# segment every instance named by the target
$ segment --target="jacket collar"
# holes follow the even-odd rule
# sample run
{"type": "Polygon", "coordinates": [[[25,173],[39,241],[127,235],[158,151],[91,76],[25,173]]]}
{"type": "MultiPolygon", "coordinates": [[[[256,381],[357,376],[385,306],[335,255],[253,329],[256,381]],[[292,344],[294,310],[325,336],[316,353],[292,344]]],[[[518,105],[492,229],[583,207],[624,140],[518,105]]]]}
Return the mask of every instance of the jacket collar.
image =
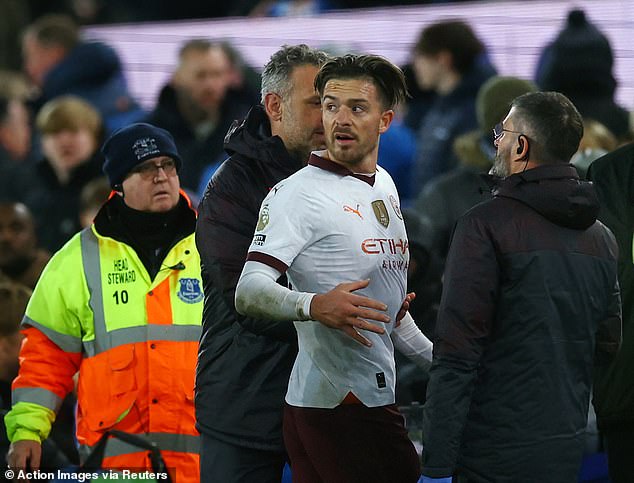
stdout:
{"type": "Polygon", "coordinates": [[[518,173],[512,175],[507,178],[508,182],[512,185],[517,185],[521,183],[538,181],[544,179],[579,179],[578,173],[575,167],[570,164],[549,164],[547,165],[543,165],[518,173]]]}
{"type": "Polygon", "coordinates": [[[524,183],[537,181],[545,179],[573,179],[580,180],[578,172],[574,166],[570,164],[550,164],[543,165],[514,174],[505,178],[498,177],[488,174],[481,174],[481,177],[494,194],[502,188],[509,187],[513,187],[524,183]]]}

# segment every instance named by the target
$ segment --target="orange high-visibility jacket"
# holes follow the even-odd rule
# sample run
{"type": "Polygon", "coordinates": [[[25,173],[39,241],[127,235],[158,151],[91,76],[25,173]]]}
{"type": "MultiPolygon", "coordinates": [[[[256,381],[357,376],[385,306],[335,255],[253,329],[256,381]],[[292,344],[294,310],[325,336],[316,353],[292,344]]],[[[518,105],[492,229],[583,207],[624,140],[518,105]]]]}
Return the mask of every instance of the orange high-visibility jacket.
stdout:
{"type": "MultiPolygon", "coordinates": [[[[170,250],[154,280],[150,280],[148,273],[134,250],[126,244],[98,234],[93,225],[75,236],[53,257],[45,269],[30,300],[23,323],[25,338],[20,355],[20,372],[13,385],[13,408],[5,418],[9,440],[45,440],[62,400],[73,387],[72,376],[79,370],[77,421],[77,434],[81,455],[85,458],[107,428],[144,435],[159,446],[168,467],[176,471],[176,483],[199,482],[199,436],[196,430],[193,400],[195,369],[202,312],[203,299],[199,257],[192,234],[182,239],[170,250]]],[[[104,467],[151,470],[148,452],[111,438],[105,450],[104,467]]]]}

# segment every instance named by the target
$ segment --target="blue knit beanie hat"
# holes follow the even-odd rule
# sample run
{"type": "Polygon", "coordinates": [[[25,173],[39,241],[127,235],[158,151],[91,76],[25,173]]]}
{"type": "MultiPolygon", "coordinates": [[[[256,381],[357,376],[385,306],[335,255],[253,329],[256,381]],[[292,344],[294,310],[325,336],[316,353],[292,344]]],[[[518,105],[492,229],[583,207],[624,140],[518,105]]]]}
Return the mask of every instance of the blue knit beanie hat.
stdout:
{"type": "Polygon", "coordinates": [[[149,159],[162,156],[170,156],[176,163],[177,170],[180,170],[182,163],[172,136],[168,131],[146,123],[135,123],[120,129],[113,133],[106,141],[101,150],[105,158],[103,169],[109,180],[112,188],[122,183],[128,173],[136,166],[149,159]]]}

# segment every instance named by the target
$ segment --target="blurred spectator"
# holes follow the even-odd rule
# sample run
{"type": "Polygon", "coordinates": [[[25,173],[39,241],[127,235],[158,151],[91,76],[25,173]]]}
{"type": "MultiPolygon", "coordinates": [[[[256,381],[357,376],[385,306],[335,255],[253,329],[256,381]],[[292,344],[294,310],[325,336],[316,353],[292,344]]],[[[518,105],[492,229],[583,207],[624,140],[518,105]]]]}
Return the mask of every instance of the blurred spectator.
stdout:
{"type": "MultiPolygon", "coordinates": [[[[0,458],[5,462],[9,446],[4,420],[4,416],[11,407],[11,383],[18,373],[19,363],[18,356],[23,337],[19,330],[21,321],[31,294],[31,290],[20,284],[3,280],[0,284],[0,458]]],[[[55,440],[51,437],[42,449],[42,466],[49,470],[60,469],[69,465],[69,459],[60,449],[55,440]]],[[[57,428],[61,425],[57,423],[53,426],[57,428]]],[[[13,481],[2,478],[0,481],[13,481]]],[[[62,431],[69,428],[65,427],[62,431]]]]}
{"type": "Polygon", "coordinates": [[[31,171],[31,176],[20,189],[23,194],[22,198],[35,217],[38,238],[43,246],[52,253],[57,250],[80,229],[79,216],[79,196],[82,189],[90,180],[102,176],[101,166],[102,158],[98,149],[102,139],[102,123],[98,112],[86,102],[74,96],[62,96],[44,105],[36,119],[36,126],[42,137],[42,147],[44,158],[37,162],[31,171]]]}
{"type": "Polygon", "coordinates": [[[180,175],[182,186],[194,192],[197,188],[202,174],[206,167],[215,162],[224,154],[223,143],[225,135],[234,120],[243,118],[250,106],[247,102],[236,100],[229,88],[232,81],[232,69],[230,59],[220,43],[202,39],[194,39],[185,43],[180,51],[178,66],[170,81],[161,91],[157,105],[148,118],[148,122],[165,129],[172,133],[184,162],[180,175]]]}
{"type": "Polygon", "coordinates": [[[15,70],[0,69],[0,96],[5,96],[11,98],[18,98],[24,101],[29,100],[34,94],[35,87],[26,77],[21,71],[15,70]]]}
{"type": "Polygon", "coordinates": [[[554,40],[545,47],[539,59],[535,77],[538,85],[542,90],[562,92],[571,99],[584,118],[593,118],[604,125],[620,140],[631,139],[631,128],[627,111],[615,103],[614,98],[616,83],[613,73],[613,52],[608,38],[588,20],[583,10],[574,9],[570,11],[566,24],[554,40]]]}
{"type": "Polygon", "coordinates": [[[0,282],[0,348],[0,381],[2,405],[3,410],[10,406],[11,397],[10,390],[10,384],[17,375],[19,367],[18,355],[22,338],[19,327],[32,291],[20,284],[2,278],[0,282]]]}
{"type": "Polygon", "coordinates": [[[444,21],[427,26],[421,33],[415,46],[414,57],[414,67],[418,83],[421,88],[434,90],[438,96],[425,115],[418,134],[418,151],[415,174],[413,178],[415,192],[434,177],[451,169],[458,163],[452,150],[453,142],[458,135],[476,128],[475,99],[479,88],[487,79],[495,74],[495,70],[486,56],[484,47],[469,25],[461,21],[444,21]]]}
{"type": "Polygon", "coordinates": [[[102,206],[108,199],[112,190],[106,177],[100,177],[92,180],[85,185],[81,191],[79,205],[79,212],[80,224],[82,228],[86,228],[92,224],[96,215],[102,206]]]}
{"type": "Polygon", "coordinates": [[[402,67],[403,72],[406,80],[409,96],[406,102],[404,119],[403,120],[408,127],[415,132],[418,132],[425,116],[437,97],[436,93],[433,89],[421,88],[417,80],[415,69],[411,62],[402,67]]]}
{"type": "Polygon", "coordinates": [[[579,151],[585,151],[589,149],[599,149],[608,152],[617,148],[617,140],[611,131],[605,126],[596,120],[590,119],[584,119],[584,134],[580,142],[579,151]]]}
{"type": "Polygon", "coordinates": [[[27,207],[23,203],[0,202],[0,270],[14,281],[33,289],[46,264],[50,258],[50,254],[38,247],[33,218],[27,207]]]}
{"type": "Polygon", "coordinates": [[[234,101],[238,100],[245,103],[256,104],[260,103],[260,91],[261,77],[258,72],[247,64],[239,51],[228,41],[221,41],[219,44],[229,61],[229,81],[228,94],[234,101]]]}
{"type": "Polygon", "coordinates": [[[96,42],[88,42],[81,40],[78,27],[70,17],[52,14],[41,17],[28,26],[23,37],[24,70],[41,90],[41,94],[36,104],[36,108],[60,95],[71,94],[79,96],[93,105],[101,113],[107,133],[143,117],[143,113],[128,91],[120,60],[115,50],[104,44],[96,42]]]}
{"type": "Polygon", "coordinates": [[[307,16],[314,16],[337,7],[332,0],[261,0],[248,15],[253,16],[288,17],[307,16]]]}
{"type": "Polygon", "coordinates": [[[631,376],[634,372],[634,272],[632,239],[634,222],[634,206],[632,202],[634,195],[634,142],[612,152],[592,163],[587,177],[595,185],[601,208],[598,218],[613,232],[619,246],[618,275],[621,293],[623,328],[623,339],[621,348],[615,359],[608,364],[598,368],[594,376],[594,384],[593,403],[596,411],[598,426],[605,439],[611,482],[616,483],[631,483],[634,472],[634,395],[631,376]]]}
{"type": "Polygon", "coordinates": [[[579,146],[577,153],[572,157],[571,162],[577,170],[581,178],[585,178],[588,168],[593,161],[613,150],[617,148],[617,140],[607,127],[597,121],[590,119],[584,119],[584,133],[579,146]]]}
{"type": "Polygon", "coordinates": [[[23,101],[17,97],[6,97],[0,93],[0,199],[7,200],[13,200],[18,199],[19,195],[16,190],[16,179],[24,175],[25,165],[31,164],[33,160],[31,143],[32,133],[28,110],[23,101]]]}
{"type": "Polygon", "coordinates": [[[0,94],[0,167],[8,162],[16,163],[25,162],[28,160],[31,149],[31,128],[28,108],[21,99],[17,97],[6,97],[0,94]]]}
{"type": "Polygon", "coordinates": [[[477,129],[461,135],[454,140],[454,151],[459,160],[459,165],[453,169],[429,182],[424,188],[416,200],[414,207],[418,215],[430,220],[434,232],[435,248],[443,261],[446,256],[452,230],[459,217],[476,204],[490,198],[489,188],[480,174],[488,172],[493,163],[496,154],[493,142],[493,127],[505,117],[509,110],[511,101],[520,95],[538,90],[532,82],[513,77],[504,77],[496,76],[485,82],[478,92],[476,99],[476,114],[478,125],[477,129]]]}

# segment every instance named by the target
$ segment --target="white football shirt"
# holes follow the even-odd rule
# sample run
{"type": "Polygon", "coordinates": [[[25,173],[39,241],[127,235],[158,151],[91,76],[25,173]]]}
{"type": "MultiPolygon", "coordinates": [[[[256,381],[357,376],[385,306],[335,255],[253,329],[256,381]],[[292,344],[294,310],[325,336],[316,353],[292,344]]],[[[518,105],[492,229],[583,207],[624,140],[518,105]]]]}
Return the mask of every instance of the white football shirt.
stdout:
{"type": "Polygon", "coordinates": [[[313,153],[307,166],[272,188],[263,202],[254,238],[249,250],[248,260],[262,262],[286,274],[294,290],[325,294],[340,283],[370,279],[369,287],[356,292],[385,303],[392,321],[385,325],[386,332],[382,335],[364,331],[363,335],[372,341],[373,347],[364,347],[341,331],[329,328],[316,321],[296,321],[300,350],[291,373],[286,399],[289,405],[304,407],[331,408],[337,406],[350,391],[367,406],[374,407],[395,403],[395,368],[392,342],[389,335],[406,293],[409,248],[396,188],[389,174],[379,166],[373,176],[354,174],[340,165],[313,153]]]}

